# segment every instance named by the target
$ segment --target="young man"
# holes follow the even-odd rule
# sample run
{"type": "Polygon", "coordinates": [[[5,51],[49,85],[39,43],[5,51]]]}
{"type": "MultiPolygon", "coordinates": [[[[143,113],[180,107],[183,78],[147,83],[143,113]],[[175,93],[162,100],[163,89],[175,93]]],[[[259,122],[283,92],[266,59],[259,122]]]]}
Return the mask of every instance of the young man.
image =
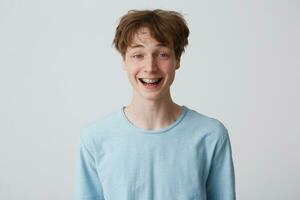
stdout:
{"type": "Polygon", "coordinates": [[[175,76],[175,72],[180,66],[180,58],[188,41],[189,30],[181,14],[173,11],[157,10],[132,10],[122,17],[116,31],[114,42],[116,48],[121,54],[124,63],[123,67],[133,88],[132,100],[129,105],[123,107],[104,118],[85,127],[80,138],[80,154],[77,167],[75,199],[80,200],[230,200],[235,200],[235,180],[230,141],[227,130],[221,122],[197,112],[183,105],[181,106],[172,101],[170,89],[175,76]]]}

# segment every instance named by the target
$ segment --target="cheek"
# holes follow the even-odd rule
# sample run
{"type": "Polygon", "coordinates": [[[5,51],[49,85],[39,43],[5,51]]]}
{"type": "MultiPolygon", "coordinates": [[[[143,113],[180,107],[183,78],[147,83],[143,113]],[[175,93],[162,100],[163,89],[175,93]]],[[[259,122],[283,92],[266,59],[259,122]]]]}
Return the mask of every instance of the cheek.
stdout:
{"type": "Polygon", "coordinates": [[[175,67],[171,66],[173,67],[167,67],[163,69],[164,73],[166,74],[173,75],[175,72],[175,67]]]}
{"type": "Polygon", "coordinates": [[[135,79],[138,74],[139,71],[135,68],[130,68],[130,66],[129,66],[126,71],[127,71],[127,73],[129,77],[129,78],[134,79],[135,79]]]}
{"type": "Polygon", "coordinates": [[[123,65],[124,71],[125,69],[128,74],[132,74],[136,73],[137,69],[138,68],[131,63],[129,62],[124,62],[123,65]]]}
{"type": "Polygon", "coordinates": [[[176,69],[177,62],[174,60],[169,60],[161,63],[162,68],[169,72],[176,69]]]}

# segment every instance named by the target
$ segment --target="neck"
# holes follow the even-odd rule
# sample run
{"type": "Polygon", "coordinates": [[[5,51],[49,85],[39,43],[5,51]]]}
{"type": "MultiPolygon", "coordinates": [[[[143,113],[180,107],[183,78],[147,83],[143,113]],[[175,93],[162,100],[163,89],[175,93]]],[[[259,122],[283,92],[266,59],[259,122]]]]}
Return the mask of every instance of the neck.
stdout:
{"type": "Polygon", "coordinates": [[[147,100],[143,99],[142,101],[134,98],[133,99],[130,104],[126,107],[124,111],[127,117],[136,127],[148,130],[158,130],[167,127],[176,121],[182,111],[182,107],[172,101],[171,96],[167,99],[159,100],[147,100]]]}

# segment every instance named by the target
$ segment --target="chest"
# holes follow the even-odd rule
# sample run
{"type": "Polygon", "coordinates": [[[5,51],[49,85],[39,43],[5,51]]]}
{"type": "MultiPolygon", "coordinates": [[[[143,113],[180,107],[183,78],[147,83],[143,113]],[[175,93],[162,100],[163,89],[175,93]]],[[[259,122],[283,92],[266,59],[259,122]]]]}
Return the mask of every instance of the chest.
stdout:
{"type": "Polygon", "coordinates": [[[117,137],[104,142],[102,148],[102,156],[98,158],[97,169],[104,191],[116,190],[126,195],[130,195],[127,193],[137,194],[162,195],[169,198],[176,193],[176,197],[183,195],[181,199],[192,199],[193,196],[201,195],[201,191],[205,190],[205,182],[208,170],[208,157],[204,142],[205,141],[180,138],[161,138],[157,137],[147,138],[135,138],[134,140],[129,137],[117,137]],[[186,195],[190,196],[192,198],[186,198],[186,195]]]}

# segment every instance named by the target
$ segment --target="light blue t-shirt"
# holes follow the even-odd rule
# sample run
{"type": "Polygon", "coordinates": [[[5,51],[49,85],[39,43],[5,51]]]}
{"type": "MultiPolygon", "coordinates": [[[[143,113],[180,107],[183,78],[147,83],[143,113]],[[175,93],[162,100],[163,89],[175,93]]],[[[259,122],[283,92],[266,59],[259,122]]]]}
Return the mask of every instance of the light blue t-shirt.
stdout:
{"type": "Polygon", "coordinates": [[[222,123],[216,119],[205,116],[183,105],[183,111],[174,123],[167,127],[159,130],[145,130],[134,126],[126,117],[123,108],[110,114],[103,118],[84,127],[80,139],[80,151],[77,162],[75,181],[75,200],[82,200],[204,200],[235,200],[235,178],[231,147],[228,131],[222,123]]]}

